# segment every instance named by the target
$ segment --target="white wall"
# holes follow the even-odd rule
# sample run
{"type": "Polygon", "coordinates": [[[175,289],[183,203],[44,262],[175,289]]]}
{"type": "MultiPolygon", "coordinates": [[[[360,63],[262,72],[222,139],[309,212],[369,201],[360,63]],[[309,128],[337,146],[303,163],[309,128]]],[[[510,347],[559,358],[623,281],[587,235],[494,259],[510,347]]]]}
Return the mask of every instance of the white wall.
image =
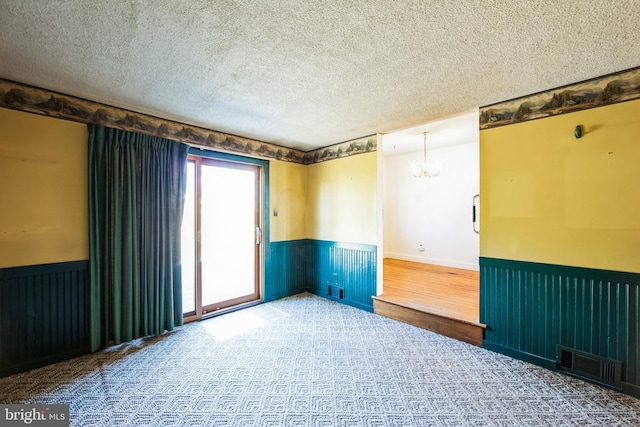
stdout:
{"type": "Polygon", "coordinates": [[[479,140],[477,131],[459,138],[458,144],[427,150],[430,162],[439,162],[441,166],[440,176],[429,178],[413,178],[408,170],[410,165],[414,161],[420,162],[422,157],[421,151],[384,157],[384,168],[382,172],[384,177],[383,227],[384,257],[400,259],[474,270],[478,270],[479,246],[479,235],[472,230],[472,197],[479,192],[479,140]],[[418,251],[418,244],[424,244],[425,251],[418,251]]]}

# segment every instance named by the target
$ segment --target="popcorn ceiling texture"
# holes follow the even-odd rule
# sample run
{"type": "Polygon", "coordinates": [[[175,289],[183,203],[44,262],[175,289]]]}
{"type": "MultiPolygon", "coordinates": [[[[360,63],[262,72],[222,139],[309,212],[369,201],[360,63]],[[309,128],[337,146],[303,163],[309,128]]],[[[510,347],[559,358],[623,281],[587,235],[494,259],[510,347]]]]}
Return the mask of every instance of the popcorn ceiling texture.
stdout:
{"type": "Polygon", "coordinates": [[[381,132],[394,131],[463,112],[485,105],[588,79],[640,65],[640,0],[574,0],[565,2],[518,0],[428,1],[423,0],[381,1],[210,1],[79,0],[31,2],[16,0],[0,0],[0,77],[139,112],[236,135],[307,151],[381,132]]]}

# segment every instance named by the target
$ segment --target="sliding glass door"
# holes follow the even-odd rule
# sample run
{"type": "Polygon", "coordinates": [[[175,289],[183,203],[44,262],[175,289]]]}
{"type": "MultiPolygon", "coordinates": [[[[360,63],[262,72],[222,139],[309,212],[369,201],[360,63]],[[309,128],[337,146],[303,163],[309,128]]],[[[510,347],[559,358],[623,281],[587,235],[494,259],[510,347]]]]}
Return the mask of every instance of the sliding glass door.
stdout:
{"type": "Polygon", "coordinates": [[[207,314],[239,304],[259,299],[259,277],[261,228],[260,219],[260,167],[254,165],[190,156],[187,169],[188,177],[182,233],[183,287],[183,312],[187,320],[198,319],[207,314]]]}

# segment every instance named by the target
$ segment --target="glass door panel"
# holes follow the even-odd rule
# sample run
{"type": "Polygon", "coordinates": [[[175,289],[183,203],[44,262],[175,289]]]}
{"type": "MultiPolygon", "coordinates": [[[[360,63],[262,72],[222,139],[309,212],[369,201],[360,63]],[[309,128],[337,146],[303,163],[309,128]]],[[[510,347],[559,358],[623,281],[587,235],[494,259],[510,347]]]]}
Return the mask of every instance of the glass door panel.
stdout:
{"type": "Polygon", "coordinates": [[[183,312],[186,321],[198,319],[211,312],[259,299],[260,231],[260,166],[224,161],[190,155],[187,167],[187,185],[182,227],[182,282],[183,312]]]}
{"type": "Polygon", "coordinates": [[[244,165],[223,166],[216,162],[207,162],[202,165],[201,174],[201,232],[202,298],[202,306],[205,311],[215,310],[236,303],[241,299],[251,300],[257,298],[256,285],[256,257],[257,253],[256,234],[257,219],[256,190],[256,167],[244,165]]]}

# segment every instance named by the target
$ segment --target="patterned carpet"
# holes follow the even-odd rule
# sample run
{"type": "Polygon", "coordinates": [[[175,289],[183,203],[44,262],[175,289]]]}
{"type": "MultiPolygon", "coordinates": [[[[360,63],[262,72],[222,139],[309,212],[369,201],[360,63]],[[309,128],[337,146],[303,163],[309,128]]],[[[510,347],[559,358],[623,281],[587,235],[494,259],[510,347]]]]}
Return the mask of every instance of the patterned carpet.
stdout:
{"type": "Polygon", "coordinates": [[[493,426],[640,426],[640,400],[426,331],[308,294],[303,294],[186,326],[172,333],[115,347],[108,350],[0,380],[0,403],[70,403],[71,426],[493,426]]]}

